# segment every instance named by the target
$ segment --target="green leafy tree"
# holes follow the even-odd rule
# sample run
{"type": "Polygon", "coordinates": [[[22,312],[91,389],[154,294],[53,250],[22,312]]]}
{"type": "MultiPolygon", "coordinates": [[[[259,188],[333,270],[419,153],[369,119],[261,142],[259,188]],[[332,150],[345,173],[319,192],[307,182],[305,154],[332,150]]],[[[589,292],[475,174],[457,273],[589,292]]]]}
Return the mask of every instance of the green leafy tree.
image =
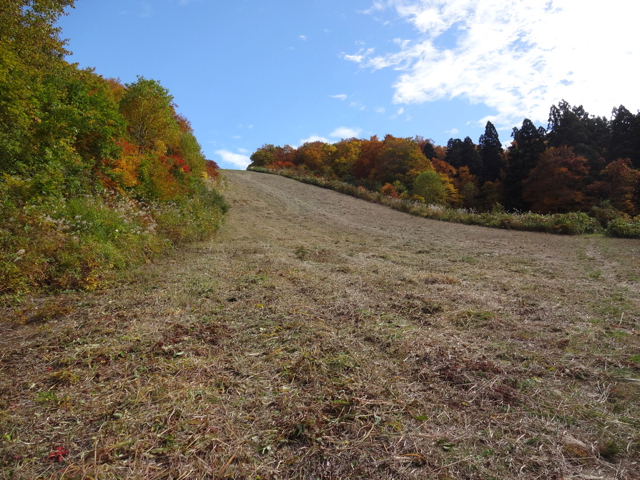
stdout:
{"type": "Polygon", "coordinates": [[[34,164],[41,165],[48,162],[47,155],[55,152],[41,150],[39,142],[41,134],[46,134],[47,125],[42,125],[43,118],[42,106],[59,104],[60,102],[46,85],[47,79],[57,76],[66,76],[67,65],[62,58],[67,52],[64,47],[66,43],[59,38],[60,29],[54,26],[56,22],[64,13],[64,8],[73,6],[74,0],[1,0],[0,5],[0,170],[9,173],[22,173],[32,168],[34,164]]]}
{"type": "Polygon", "coordinates": [[[55,26],[60,17],[65,15],[65,8],[74,6],[75,0],[1,0],[0,5],[0,43],[8,47],[16,53],[23,63],[32,68],[34,73],[38,72],[42,73],[45,68],[58,67],[63,56],[69,53],[65,48],[66,41],[60,39],[60,28],[55,26]]]}
{"type": "Polygon", "coordinates": [[[165,154],[169,146],[177,142],[180,135],[180,128],[174,116],[173,98],[169,93],[158,81],[138,76],[138,81],[125,85],[126,92],[120,104],[120,112],[127,121],[127,130],[131,138],[138,146],[141,153],[152,152],[159,155],[165,154]]]}
{"type": "Polygon", "coordinates": [[[343,179],[351,175],[353,168],[361,153],[362,141],[354,138],[355,139],[342,140],[334,145],[336,149],[331,161],[331,167],[334,174],[343,179]]]}
{"type": "Polygon", "coordinates": [[[440,175],[435,171],[431,170],[429,171],[425,171],[419,174],[413,183],[413,194],[417,195],[423,198],[427,204],[439,204],[443,205],[447,203],[447,191],[440,175]]]}
{"type": "Polygon", "coordinates": [[[407,138],[400,138],[387,135],[384,140],[383,147],[377,157],[374,170],[374,179],[382,183],[391,183],[398,181],[405,185],[412,185],[416,177],[422,172],[426,170],[433,170],[431,163],[424,155],[418,144],[413,139],[407,138]]]}
{"type": "Polygon", "coordinates": [[[253,167],[264,167],[269,165],[273,163],[275,159],[275,155],[276,147],[271,144],[266,144],[256,150],[250,157],[250,160],[253,162],[248,166],[253,167]]]}

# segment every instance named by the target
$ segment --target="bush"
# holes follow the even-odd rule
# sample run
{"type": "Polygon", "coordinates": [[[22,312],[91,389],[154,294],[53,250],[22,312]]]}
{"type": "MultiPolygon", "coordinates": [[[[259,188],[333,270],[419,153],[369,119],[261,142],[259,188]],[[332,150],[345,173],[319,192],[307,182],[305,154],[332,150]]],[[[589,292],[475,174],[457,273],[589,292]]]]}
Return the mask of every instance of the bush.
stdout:
{"type": "Polygon", "coordinates": [[[606,231],[609,236],[625,238],[633,238],[640,239],[640,216],[637,216],[632,219],[624,218],[617,218],[610,221],[606,231]]]}
{"type": "Polygon", "coordinates": [[[52,195],[46,197],[34,195],[33,182],[16,177],[6,177],[0,184],[0,294],[29,292],[42,289],[47,290],[79,289],[92,290],[107,284],[115,278],[116,271],[127,269],[145,262],[174,246],[190,241],[207,239],[215,232],[228,208],[227,204],[217,190],[202,186],[197,193],[174,202],[141,202],[112,191],[105,191],[71,197],[66,199],[52,195]]]}

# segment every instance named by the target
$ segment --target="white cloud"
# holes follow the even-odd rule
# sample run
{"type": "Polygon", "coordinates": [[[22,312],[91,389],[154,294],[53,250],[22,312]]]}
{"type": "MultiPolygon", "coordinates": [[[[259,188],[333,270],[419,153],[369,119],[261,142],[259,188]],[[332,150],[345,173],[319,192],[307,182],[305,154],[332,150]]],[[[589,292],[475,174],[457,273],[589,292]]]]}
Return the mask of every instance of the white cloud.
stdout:
{"type": "Polygon", "coordinates": [[[239,148],[236,150],[242,154],[246,154],[250,153],[249,150],[243,148],[239,148]]]}
{"type": "Polygon", "coordinates": [[[236,139],[240,139],[243,138],[239,135],[236,135],[232,136],[232,138],[238,140],[236,139]]]}
{"type": "Polygon", "coordinates": [[[331,98],[335,98],[343,101],[347,99],[349,97],[345,94],[340,94],[336,95],[330,95],[331,98]]]}
{"type": "Polygon", "coordinates": [[[385,107],[379,107],[375,108],[375,110],[378,114],[379,113],[384,114],[386,111],[385,107]]]}
{"type": "Polygon", "coordinates": [[[372,50],[342,57],[373,69],[392,68],[401,72],[393,86],[395,103],[411,104],[465,97],[471,104],[482,103],[497,110],[495,122],[503,126],[517,124],[527,117],[537,122],[546,123],[550,106],[563,98],[573,105],[582,104],[590,114],[609,116],[612,108],[623,103],[631,112],[640,108],[640,91],[637,87],[637,66],[640,62],[640,43],[637,39],[638,6],[625,0],[586,3],[581,0],[550,0],[546,1],[510,0],[376,0],[367,13],[379,13],[390,9],[414,26],[417,34],[412,40],[395,39],[398,50],[392,54],[372,56],[372,50]],[[448,38],[456,38],[453,46],[442,43],[448,38]]]}
{"type": "Polygon", "coordinates": [[[345,60],[352,61],[357,63],[361,63],[364,59],[364,56],[362,55],[352,55],[344,54],[343,52],[343,57],[345,60]]]}
{"type": "Polygon", "coordinates": [[[218,150],[214,153],[220,156],[223,161],[243,169],[247,167],[251,162],[249,156],[241,154],[235,153],[225,150],[218,150]]]}
{"type": "Polygon", "coordinates": [[[324,137],[316,135],[313,135],[305,139],[301,139],[299,143],[302,145],[305,143],[320,142],[327,143],[331,143],[333,142],[325,137],[324,137]]]}
{"type": "Polygon", "coordinates": [[[395,114],[390,117],[392,119],[398,118],[400,116],[404,113],[404,107],[400,107],[395,114]]]}
{"type": "Polygon", "coordinates": [[[357,63],[361,63],[368,57],[374,53],[375,48],[370,48],[366,50],[362,48],[354,55],[349,55],[342,52],[342,57],[343,59],[357,63]]]}
{"type": "Polygon", "coordinates": [[[452,135],[457,135],[459,132],[460,131],[456,128],[454,128],[450,130],[443,132],[452,135]]]}
{"type": "Polygon", "coordinates": [[[306,41],[307,39],[308,38],[304,35],[300,35],[298,38],[303,41],[306,41]]]}
{"type": "Polygon", "coordinates": [[[362,131],[360,128],[338,127],[334,131],[328,135],[333,138],[345,139],[357,137],[362,131]]]}

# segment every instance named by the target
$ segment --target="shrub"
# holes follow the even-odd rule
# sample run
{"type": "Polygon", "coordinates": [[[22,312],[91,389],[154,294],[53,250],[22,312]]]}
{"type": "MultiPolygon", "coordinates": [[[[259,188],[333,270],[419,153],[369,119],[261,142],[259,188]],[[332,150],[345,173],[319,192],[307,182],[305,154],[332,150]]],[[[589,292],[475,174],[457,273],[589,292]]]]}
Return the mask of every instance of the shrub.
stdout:
{"type": "Polygon", "coordinates": [[[640,239],[640,216],[637,216],[632,219],[624,218],[617,218],[610,221],[607,228],[607,234],[614,237],[629,238],[635,238],[640,239]]]}

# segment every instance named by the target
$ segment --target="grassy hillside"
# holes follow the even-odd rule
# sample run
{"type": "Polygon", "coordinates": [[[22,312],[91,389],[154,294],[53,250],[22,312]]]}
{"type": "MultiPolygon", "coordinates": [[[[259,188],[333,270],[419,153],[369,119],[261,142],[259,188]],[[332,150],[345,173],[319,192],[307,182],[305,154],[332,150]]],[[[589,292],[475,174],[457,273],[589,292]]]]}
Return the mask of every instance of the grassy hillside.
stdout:
{"type": "Polygon", "coordinates": [[[234,212],[214,241],[183,246],[155,264],[144,265],[128,283],[106,291],[33,298],[0,313],[13,321],[0,324],[0,478],[251,478],[472,479],[609,478],[635,480],[640,459],[640,335],[640,246],[638,241],[597,236],[565,236],[482,228],[417,218],[374,204],[277,176],[229,171],[227,196],[234,212]]]}

